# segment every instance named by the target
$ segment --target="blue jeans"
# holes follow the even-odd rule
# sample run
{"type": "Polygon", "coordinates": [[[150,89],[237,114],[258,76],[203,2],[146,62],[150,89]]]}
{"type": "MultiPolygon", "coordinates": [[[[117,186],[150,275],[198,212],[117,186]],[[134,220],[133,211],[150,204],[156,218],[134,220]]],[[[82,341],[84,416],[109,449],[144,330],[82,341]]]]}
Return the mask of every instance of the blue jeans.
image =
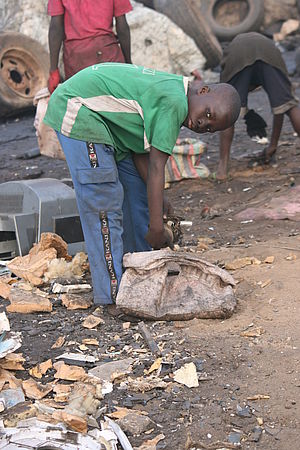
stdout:
{"type": "Polygon", "coordinates": [[[152,249],[144,238],[148,228],[148,212],[146,187],[136,170],[131,158],[116,164],[113,147],[101,144],[93,144],[63,136],[62,134],[56,133],[63,149],[73,182],[92,276],[94,301],[97,304],[111,304],[115,301],[122,274],[122,260],[124,252],[144,251],[152,249]],[[123,230],[123,210],[124,212],[124,233],[123,230]]]}
{"type": "Polygon", "coordinates": [[[147,194],[146,185],[138,173],[131,157],[128,158],[117,163],[119,178],[123,186],[124,191],[123,214],[123,239],[124,253],[133,252],[151,251],[151,247],[147,242],[144,237],[148,231],[149,217],[147,194]]]}

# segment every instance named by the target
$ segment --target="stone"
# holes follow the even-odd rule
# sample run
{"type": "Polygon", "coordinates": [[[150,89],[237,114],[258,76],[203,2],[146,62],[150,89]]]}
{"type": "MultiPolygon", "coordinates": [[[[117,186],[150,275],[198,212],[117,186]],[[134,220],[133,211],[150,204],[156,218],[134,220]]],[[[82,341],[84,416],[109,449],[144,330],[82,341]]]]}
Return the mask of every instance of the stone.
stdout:
{"type": "Polygon", "coordinates": [[[124,375],[128,374],[132,372],[132,365],[134,361],[132,358],[127,358],[127,359],[108,362],[97,366],[89,371],[89,375],[97,378],[102,381],[108,381],[112,382],[117,379],[124,377],[124,375]]]}
{"type": "Polygon", "coordinates": [[[190,388],[199,386],[199,383],[195,364],[192,361],[191,363],[187,363],[182,367],[174,372],[174,379],[177,383],[182,384],[190,388]]]}
{"type": "Polygon", "coordinates": [[[248,418],[252,417],[252,414],[251,410],[249,406],[242,407],[239,405],[237,405],[237,414],[239,417],[248,418]]]}
{"type": "Polygon", "coordinates": [[[82,324],[84,328],[85,328],[91,329],[96,327],[100,324],[105,322],[104,321],[102,318],[94,316],[95,315],[90,315],[86,317],[82,324]]]}
{"type": "Polygon", "coordinates": [[[264,8],[265,12],[264,17],[264,27],[268,27],[272,24],[280,21],[281,22],[289,19],[292,17],[298,17],[298,11],[296,5],[296,0],[264,0],[264,8]]]}
{"type": "Polygon", "coordinates": [[[93,298],[91,294],[62,294],[61,297],[62,304],[69,310],[87,309],[90,308],[93,304],[93,298]]]}
{"type": "MultiPolygon", "coordinates": [[[[126,16],[130,27],[132,46],[132,59],[136,65],[145,65],[145,60],[147,67],[173,72],[189,76],[191,71],[196,68],[203,69],[206,61],[204,57],[196,45],[194,41],[169,19],[164,15],[142,5],[132,1],[133,11],[126,16]]],[[[49,22],[50,18],[45,13],[45,3],[32,0],[2,0],[0,8],[0,27],[8,31],[10,30],[23,33],[40,42],[48,52],[48,36],[49,22]]],[[[63,73],[62,66],[60,63],[61,72],[63,73]]]]}
{"type": "Polygon", "coordinates": [[[30,378],[30,379],[23,381],[22,384],[23,389],[27,398],[38,400],[42,399],[43,398],[51,392],[53,388],[53,386],[49,384],[43,385],[30,378]]]}
{"type": "Polygon", "coordinates": [[[60,379],[70,381],[82,381],[86,379],[87,375],[84,369],[81,367],[74,365],[70,366],[61,361],[57,362],[56,362],[53,366],[56,371],[55,375],[53,376],[57,379],[60,379]]]}
{"type": "Polygon", "coordinates": [[[151,419],[147,416],[138,414],[132,412],[122,418],[117,420],[117,423],[121,428],[124,432],[133,435],[139,435],[143,433],[149,428],[152,423],[151,419]]]}
{"type": "Polygon", "coordinates": [[[127,20],[130,27],[132,42],[136,43],[132,47],[132,58],[135,64],[141,65],[145,65],[145,60],[147,67],[174,73],[178,73],[189,76],[192,70],[196,68],[203,69],[206,62],[206,60],[196,45],[193,39],[186,35],[183,30],[173,23],[168,17],[142,5],[133,2],[134,9],[131,13],[127,15],[127,20]],[[151,27],[148,26],[151,22],[151,27]]]}
{"type": "Polygon", "coordinates": [[[53,247],[35,254],[29,254],[25,256],[19,256],[15,258],[6,265],[14,274],[36,286],[43,284],[43,274],[47,271],[49,263],[52,259],[56,258],[57,252],[53,247]]]}
{"type": "Polygon", "coordinates": [[[33,293],[25,291],[15,288],[13,288],[10,293],[9,297],[10,305],[7,306],[6,311],[12,313],[19,313],[26,314],[40,312],[52,312],[52,305],[49,299],[33,293]]]}

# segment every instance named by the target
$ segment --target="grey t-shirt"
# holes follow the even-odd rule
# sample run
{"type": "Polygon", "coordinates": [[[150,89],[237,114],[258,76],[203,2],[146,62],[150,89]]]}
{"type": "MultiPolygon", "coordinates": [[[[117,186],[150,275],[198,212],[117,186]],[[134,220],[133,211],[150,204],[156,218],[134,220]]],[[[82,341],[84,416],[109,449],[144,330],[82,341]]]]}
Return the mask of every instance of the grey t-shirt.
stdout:
{"type": "Polygon", "coordinates": [[[223,58],[221,62],[221,66],[222,70],[220,76],[220,82],[228,82],[238,73],[246,67],[251,65],[260,60],[280,70],[287,76],[288,76],[287,70],[283,59],[279,50],[275,45],[273,41],[263,35],[256,32],[250,32],[237,35],[232,41],[224,52],[223,58]]]}

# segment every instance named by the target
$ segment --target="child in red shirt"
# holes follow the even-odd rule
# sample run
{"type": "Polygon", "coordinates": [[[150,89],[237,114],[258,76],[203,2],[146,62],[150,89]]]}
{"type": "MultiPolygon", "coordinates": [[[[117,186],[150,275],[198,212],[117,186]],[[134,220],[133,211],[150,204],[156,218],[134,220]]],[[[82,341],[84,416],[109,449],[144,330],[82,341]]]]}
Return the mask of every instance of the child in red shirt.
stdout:
{"type": "Polygon", "coordinates": [[[63,42],[63,55],[65,78],[69,78],[82,69],[91,65],[103,62],[122,62],[131,63],[130,40],[130,31],[126,19],[126,14],[131,11],[132,7],[129,0],[84,0],[48,0],[48,13],[51,17],[49,32],[50,66],[50,73],[48,81],[48,88],[51,94],[59,83],[61,78],[58,67],[59,53],[63,42]],[[113,20],[115,16],[117,36],[113,33],[113,20]]]}

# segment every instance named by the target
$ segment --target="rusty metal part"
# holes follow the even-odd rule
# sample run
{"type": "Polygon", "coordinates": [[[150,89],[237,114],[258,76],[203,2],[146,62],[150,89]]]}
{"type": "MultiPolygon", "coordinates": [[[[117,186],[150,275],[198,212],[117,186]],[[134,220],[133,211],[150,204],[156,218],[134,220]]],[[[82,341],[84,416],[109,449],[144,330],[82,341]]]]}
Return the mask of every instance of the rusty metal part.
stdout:
{"type": "Polygon", "coordinates": [[[172,234],[172,240],[173,244],[179,244],[179,246],[182,242],[183,233],[182,231],[180,221],[181,223],[182,218],[174,215],[175,216],[166,216],[168,217],[164,219],[165,230],[170,234],[170,238],[172,234]]]}

